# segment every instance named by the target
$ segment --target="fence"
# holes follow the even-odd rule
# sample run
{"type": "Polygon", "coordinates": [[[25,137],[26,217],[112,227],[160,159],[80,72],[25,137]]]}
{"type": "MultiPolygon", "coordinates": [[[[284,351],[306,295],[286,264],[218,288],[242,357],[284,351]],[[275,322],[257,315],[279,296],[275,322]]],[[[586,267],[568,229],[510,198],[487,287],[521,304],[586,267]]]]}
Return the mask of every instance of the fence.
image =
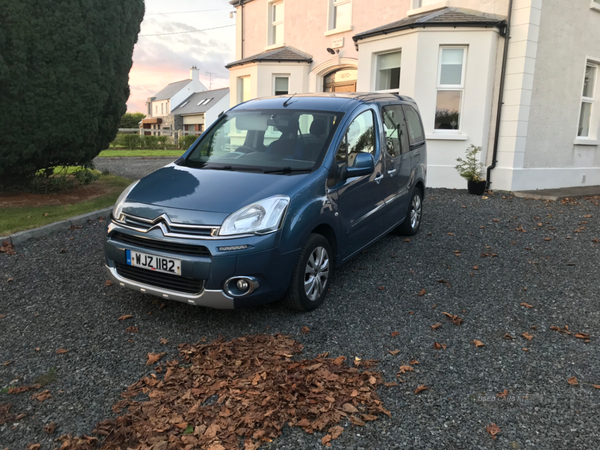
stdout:
{"type": "Polygon", "coordinates": [[[188,148],[198,136],[202,134],[202,131],[182,130],[158,129],[120,128],[116,139],[111,143],[111,147],[124,147],[130,149],[142,148],[147,149],[153,149],[173,147],[180,148],[188,148]]]}

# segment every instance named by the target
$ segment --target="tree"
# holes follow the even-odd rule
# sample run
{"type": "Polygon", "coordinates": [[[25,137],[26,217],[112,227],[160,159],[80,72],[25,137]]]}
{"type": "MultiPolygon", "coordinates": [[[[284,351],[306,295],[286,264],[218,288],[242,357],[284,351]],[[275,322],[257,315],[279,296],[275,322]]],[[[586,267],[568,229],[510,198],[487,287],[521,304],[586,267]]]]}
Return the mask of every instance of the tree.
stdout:
{"type": "Polygon", "coordinates": [[[122,117],[118,128],[139,128],[139,122],[146,117],[143,113],[139,112],[133,113],[125,113],[122,117]]]}
{"type": "Polygon", "coordinates": [[[120,120],[126,109],[126,102],[129,96],[128,74],[132,64],[132,54],[144,13],[144,0],[3,0],[0,14],[0,184],[23,181],[42,169],[65,165],[80,165],[88,163],[115,138],[120,120]]]}

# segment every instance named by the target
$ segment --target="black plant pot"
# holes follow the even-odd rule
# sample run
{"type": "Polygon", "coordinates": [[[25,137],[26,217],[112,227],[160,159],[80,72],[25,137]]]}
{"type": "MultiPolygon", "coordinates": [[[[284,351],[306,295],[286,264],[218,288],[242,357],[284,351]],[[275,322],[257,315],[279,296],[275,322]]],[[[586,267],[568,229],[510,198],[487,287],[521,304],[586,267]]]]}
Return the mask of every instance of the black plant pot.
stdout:
{"type": "Polygon", "coordinates": [[[482,195],[485,191],[486,185],[486,181],[475,181],[469,180],[468,183],[468,191],[470,194],[477,195],[482,195]]]}

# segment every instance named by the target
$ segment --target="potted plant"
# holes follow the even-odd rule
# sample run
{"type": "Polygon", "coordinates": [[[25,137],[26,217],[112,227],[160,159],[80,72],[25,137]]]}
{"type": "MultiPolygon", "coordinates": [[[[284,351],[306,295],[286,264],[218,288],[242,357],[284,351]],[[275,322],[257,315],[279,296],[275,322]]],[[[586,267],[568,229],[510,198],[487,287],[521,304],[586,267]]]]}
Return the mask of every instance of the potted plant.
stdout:
{"type": "Polygon", "coordinates": [[[481,195],[484,193],[486,186],[486,180],[482,179],[483,175],[483,165],[478,158],[482,148],[472,145],[466,150],[466,155],[465,159],[459,158],[457,159],[458,165],[456,165],[456,169],[463,178],[467,179],[468,183],[468,193],[476,195],[481,195]]]}

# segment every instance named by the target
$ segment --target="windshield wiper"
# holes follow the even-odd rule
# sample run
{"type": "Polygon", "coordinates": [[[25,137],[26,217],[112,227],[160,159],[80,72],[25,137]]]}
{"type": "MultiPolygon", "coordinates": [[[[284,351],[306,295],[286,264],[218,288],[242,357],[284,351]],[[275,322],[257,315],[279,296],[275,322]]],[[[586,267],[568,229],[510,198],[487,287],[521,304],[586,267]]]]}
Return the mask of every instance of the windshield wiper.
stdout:
{"type": "Polygon", "coordinates": [[[264,170],[264,173],[278,173],[280,172],[284,174],[298,172],[310,172],[313,170],[309,168],[292,168],[288,166],[285,167],[277,168],[268,170],[264,170]]]}

